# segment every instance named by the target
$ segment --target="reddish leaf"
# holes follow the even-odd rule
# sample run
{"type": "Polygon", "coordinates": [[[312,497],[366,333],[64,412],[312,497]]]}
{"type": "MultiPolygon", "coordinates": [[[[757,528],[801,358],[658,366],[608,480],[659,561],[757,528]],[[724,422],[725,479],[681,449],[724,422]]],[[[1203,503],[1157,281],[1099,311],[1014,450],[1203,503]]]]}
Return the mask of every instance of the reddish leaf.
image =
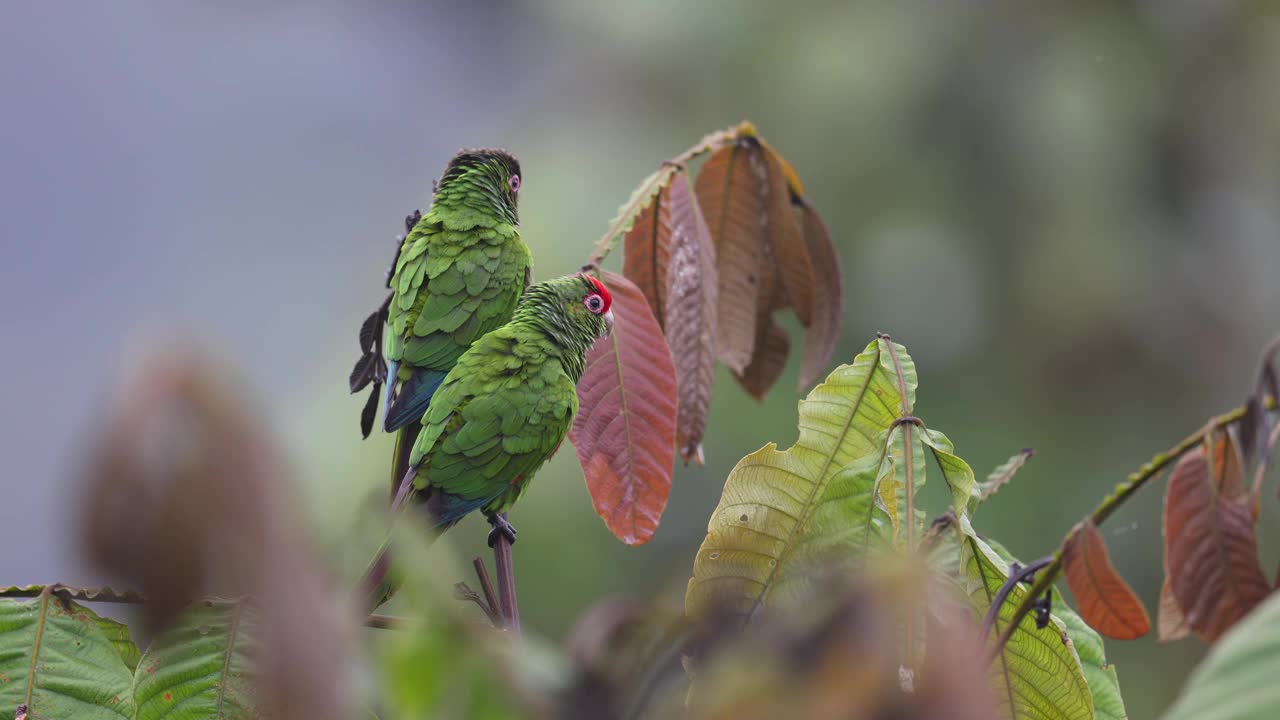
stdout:
{"type": "Polygon", "coordinates": [[[1113,567],[1103,537],[1090,519],[1080,525],[1063,550],[1063,564],[1066,581],[1077,601],[1081,617],[1098,632],[1115,639],[1129,640],[1144,636],[1150,628],[1147,612],[1133,591],[1113,567]]]}
{"type": "Polygon", "coordinates": [[[1159,642],[1168,642],[1180,639],[1188,635],[1190,631],[1174,596],[1167,573],[1162,586],[1158,612],[1157,627],[1157,634],[1159,642]]]}
{"type": "Polygon", "coordinates": [[[1219,488],[1231,488],[1230,477],[1212,477],[1205,447],[1201,446],[1183,457],[1172,471],[1165,498],[1164,524],[1167,565],[1174,597],[1189,627],[1212,642],[1271,592],[1259,563],[1257,541],[1249,502],[1219,492],[1219,488]]]}
{"type": "Polygon", "coordinates": [[[766,220],[768,240],[785,292],[784,299],[777,307],[791,306],[804,327],[808,327],[812,324],[815,295],[815,272],[811,263],[809,250],[794,211],[784,161],[771,148],[762,147],[768,175],[768,195],[766,220]]]}
{"type": "Polygon", "coordinates": [[[671,257],[667,278],[666,335],[675,364],[678,392],[677,439],[680,453],[686,465],[691,459],[703,463],[702,441],[708,418],[714,369],[718,290],[714,248],[708,227],[684,175],[675,176],[664,194],[665,207],[669,208],[672,224],[671,257]]]}
{"type": "Polygon", "coordinates": [[[1214,437],[1212,445],[1212,475],[1216,492],[1222,496],[1232,500],[1240,500],[1246,497],[1248,490],[1244,481],[1243,470],[1240,457],[1232,437],[1228,432],[1221,432],[1214,437]]]}
{"type": "Polygon", "coordinates": [[[824,223],[814,208],[801,200],[803,234],[815,274],[814,285],[816,289],[812,323],[806,328],[804,356],[800,376],[801,389],[812,385],[826,375],[838,341],[843,321],[843,288],[838,256],[824,223]]]}
{"type": "Polygon", "coordinates": [[[613,294],[614,327],[611,335],[598,341],[588,353],[586,370],[578,385],[580,408],[569,435],[584,471],[595,509],[618,539],[631,545],[647,542],[655,532],[670,491],[674,460],[676,397],[675,369],[664,336],[641,290],[624,277],[603,271],[602,278],[613,294]]]}
{"type": "Polygon", "coordinates": [[[664,166],[648,195],[641,195],[637,201],[646,203],[638,212],[630,229],[625,233],[624,248],[623,274],[639,288],[647,299],[660,326],[666,328],[665,310],[668,287],[667,278],[673,228],[670,204],[667,194],[668,184],[678,172],[674,166],[664,166]]]}
{"type": "Polygon", "coordinates": [[[733,144],[716,150],[705,163],[695,182],[695,191],[716,248],[719,290],[717,353],[722,362],[740,374],[751,361],[756,333],[757,310],[762,273],[775,271],[765,263],[768,172],[762,149],[754,138],[741,138],[733,144]]]}

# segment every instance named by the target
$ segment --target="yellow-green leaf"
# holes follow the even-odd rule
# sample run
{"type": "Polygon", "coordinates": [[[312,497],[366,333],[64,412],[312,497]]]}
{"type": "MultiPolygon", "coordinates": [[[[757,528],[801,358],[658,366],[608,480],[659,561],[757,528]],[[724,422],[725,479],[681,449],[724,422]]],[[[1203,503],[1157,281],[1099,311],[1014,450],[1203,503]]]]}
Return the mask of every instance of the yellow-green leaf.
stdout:
{"type": "Polygon", "coordinates": [[[799,405],[799,440],[783,452],[771,443],[742,459],[729,475],[720,501],[709,522],[707,536],[698,552],[686,596],[686,610],[694,615],[713,607],[730,607],[750,616],[758,607],[783,600],[787,593],[779,592],[798,568],[820,559],[820,552],[835,545],[857,548],[858,540],[856,507],[865,507],[861,499],[874,504],[875,483],[886,433],[899,414],[914,403],[915,368],[904,348],[880,337],[848,364],[840,366],[799,405]]]}
{"type": "Polygon", "coordinates": [[[929,447],[952,494],[952,508],[957,515],[963,513],[976,488],[976,478],[971,468],[965,461],[954,454],[954,444],[940,431],[926,430],[920,433],[922,442],[929,447]]]}
{"type": "MultiPolygon", "coordinates": [[[[1079,658],[1061,620],[1052,616],[1048,626],[1037,630],[1033,616],[1024,618],[1002,651],[991,664],[990,674],[1002,717],[1011,720],[1092,720],[1094,716],[1093,699],[1079,658]]],[[[978,617],[985,614],[1008,577],[1009,569],[1004,559],[987,543],[975,534],[964,516],[959,520],[963,532],[962,561],[966,589],[978,617]]],[[[998,613],[992,632],[993,640],[1008,623],[1027,590],[1019,586],[1014,588],[998,613]]]]}

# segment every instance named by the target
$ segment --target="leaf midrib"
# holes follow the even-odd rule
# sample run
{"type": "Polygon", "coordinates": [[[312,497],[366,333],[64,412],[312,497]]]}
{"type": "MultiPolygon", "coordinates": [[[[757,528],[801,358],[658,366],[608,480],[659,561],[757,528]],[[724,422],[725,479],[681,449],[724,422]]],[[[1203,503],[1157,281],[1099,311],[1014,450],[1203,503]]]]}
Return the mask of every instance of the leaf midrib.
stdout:
{"type": "MultiPolygon", "coordinates": [[[[807,494],[801,516],[791,532],[787,533],[787,539],[776,563],[766,577],[763,588],[745,617],[744,623],[749,621],[763,603],[766,596],[773,587],[778,573],[796,545],[795,539],[805,526],[813,510],[814,500],[820,490],[828,481],[826,477],[841,442],[837,441],[813,484],[812,490],[807,494]]],[[[850,406],[850,410],[839,437],[841,441],[847,435],[878,369],[881,352],[879,342],[873,361],[869,366],[869,371],[858,393],[857,400],[850,406]]],[[[788,454],[795,446],[783,452],[788,454]]]]}

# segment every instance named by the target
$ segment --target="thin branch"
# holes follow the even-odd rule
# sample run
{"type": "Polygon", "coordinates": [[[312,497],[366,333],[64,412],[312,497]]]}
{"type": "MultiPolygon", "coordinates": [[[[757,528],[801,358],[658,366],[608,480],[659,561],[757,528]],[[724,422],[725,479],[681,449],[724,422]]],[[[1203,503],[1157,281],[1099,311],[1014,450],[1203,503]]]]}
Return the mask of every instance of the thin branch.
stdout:
{"type": "Polygon", "coordinates": [[[473,566],[476,572],[486,604],[493,610],[490,617],[496,627],[500,627],[504,624],[500,605],[495,592],[483,558],[476,556],[473,560],[473,566]]]}
{"type": "Polygon", "coordinates": [[[495,607],[487,602],[482,596],[473,590],[464,582],[457,582],[454,587],[455,597],[460,600],[473,603],[479,607],[494,627],[498,628],[502,628],[502,618],[495,607]]]}
{"type": "MultiPolygon", "coordinates": [[[[621,229],[627,221],[635,216],[642,205],[638,208],[634,203],[647,202],[651,194],[645,193],[633,198],[624,205],[605,233],[598,242],[592,254],[582,269],[585,272],[598,269],[621,238],[621,229]]],[[[713,132],[703,137],[699,142],[672,158],[661,163],[660,167],[674,167],[682,171],[690,160],[731,142],[742,134],[754,135],[754,129],[747,123],[743,123],[733,128],[713,132]]]]}
{"type": "MultiPolygon", "coordinates": [[[[1088,518],[1098,527],[1117,510],[1120,505],[1183,455],[1199,446],[1212,434],[1240,420],[1247,410],[1247,403],[1214,418],[1204,427],[1185,438],[1169,450],[1155,456],[1116,488],[1115,492],[1104,499],[1088,518]]],[[[1076,530],[1075,525],[1063,539],[1058,548],[1015,610],[1010,622],[997,639],[988,660],[992,660],[999,655],[1020,623],[1032,609],[1037,601],[1051,586],[1061,572],[1063,550],[1071,540],[1076,530]]],[[[1269,396],[1263,402],[1265,410],[1274,410],[1277,405],[1276,398],[1269,396]]],[[[998,604],[992,607],[998,613],[998,604]]]]}
{"type": "Polygon", "coordinates": [[[1054,560],[1054,556],[1047,556],[1034,561],[1029,565],[1020,569],[1009,577],[1001,587],[984,618],[981,637],[986,638],[990,633],[1000,609],[1014,588],[1020,583],[1030,578],[1036,573],[1048,565],[1054,560]]]}
{"type": "MultiPolygon", "coordinates": [[[[515,636],[519,637],[521,633],[521,628],[515,588],[514,570],[512,560],[512,547],[510,541],[505,533],[499,532],[496,536],[496,541],[494,545],[495,567],[498,578],[498,588],[499,600],[502,614],[506,621],[506,626],[515,636]]],[[[500,517],[506,519],[504,512],[500,517]]]]}

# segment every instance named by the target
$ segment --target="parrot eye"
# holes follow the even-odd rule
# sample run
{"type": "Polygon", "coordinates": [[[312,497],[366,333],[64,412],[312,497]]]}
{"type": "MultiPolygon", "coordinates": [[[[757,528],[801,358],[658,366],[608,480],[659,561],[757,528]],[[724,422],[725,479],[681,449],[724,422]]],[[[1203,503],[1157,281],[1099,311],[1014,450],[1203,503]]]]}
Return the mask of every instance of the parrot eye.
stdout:
{"type": "Polygon", "coordinates": [[[514,174],[509,177],[508,183],[510,188],[513,193],[518,192],[520,188],[521,182],[520,176],[518,174],[514,174]]]}
{"type": "Polygon", "coordinates": [[[603,299],[598,294],[590,294],[584,300],[584,305],[592,314],[599,314],[603,311],[604,305],[603,299]]]}

